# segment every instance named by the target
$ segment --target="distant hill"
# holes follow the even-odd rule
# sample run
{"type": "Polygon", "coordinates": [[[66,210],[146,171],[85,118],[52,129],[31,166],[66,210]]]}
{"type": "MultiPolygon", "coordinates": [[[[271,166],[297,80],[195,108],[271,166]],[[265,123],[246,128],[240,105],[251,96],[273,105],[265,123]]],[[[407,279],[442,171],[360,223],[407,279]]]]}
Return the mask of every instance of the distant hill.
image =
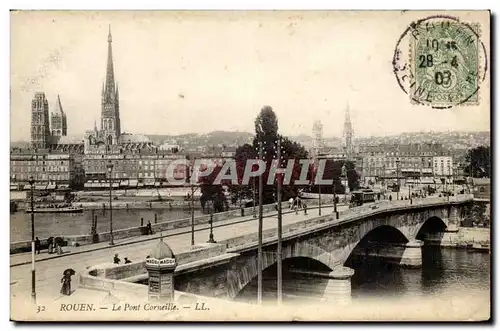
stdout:
{"type": "Polygon", "coordinates": [[[252,133],[244,132],[218,131],[214,131],[206,134],[193,134],[171,135],[154,135],[148,134],[147,136],[156,144],[168,143],[177,144],[184,146],[220,146],[224,145],[229,146],[239,146],[251,142],[253,135],[252,133]]]}

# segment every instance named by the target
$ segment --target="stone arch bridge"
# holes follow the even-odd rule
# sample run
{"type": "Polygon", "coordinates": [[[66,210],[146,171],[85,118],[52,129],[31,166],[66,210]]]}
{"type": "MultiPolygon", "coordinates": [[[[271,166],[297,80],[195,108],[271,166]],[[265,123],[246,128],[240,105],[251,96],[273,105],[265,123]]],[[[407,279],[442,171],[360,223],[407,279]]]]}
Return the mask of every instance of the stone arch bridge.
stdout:
{"type": "MultiPolygon", "coordinates": [[[[420,267],[422,262],[421,247],[448,232],[456,232],[465,213],[466,207],[472,200],[468,197],[450,197],[454,200],[440,199],[426,199],[410,201],[396,201],[377,204],[373,206],[355,208],[345,213],[338,219],[332,214],[315,217],[318,222],[283,230],[281,260],[288,261],[298,260],[312,262],[287,271],[314,277],[327,278],[325,297],[336,297],[343,300],[350,298],[350,278],[355,271],[345,265],[354,255],[375,254],[407,267],[420,267]],[[308,265],[321,265],[320,270],[308,270],[308,265]]],[[[175,277],[175,289],[196,294],[223,298],[232,300],[257,277],[257,241],[255,235],[244,240],[246,244],[228,248],[225,253],[233,253],[233,257],[221,263],[208,262],[196,268],[177,273],[175,277]]],[[[262,270],[275,266],[278,259],[276,248],[277,238],[275,232],[264,235],[262,270]]]]}

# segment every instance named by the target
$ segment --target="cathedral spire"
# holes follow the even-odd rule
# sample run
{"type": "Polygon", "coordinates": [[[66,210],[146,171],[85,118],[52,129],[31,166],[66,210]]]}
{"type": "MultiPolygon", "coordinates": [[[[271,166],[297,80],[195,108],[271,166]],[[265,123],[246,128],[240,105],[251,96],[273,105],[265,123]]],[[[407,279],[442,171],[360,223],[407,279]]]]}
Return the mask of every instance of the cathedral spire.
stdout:
{"type": "Polygon", "coordinates": [[[114,97],[115,88],[114,71],[113,65],[112,46],[112,42],[111,29],[109,25],[108,42],[108,48],[107,67],[106,76],[105,89],[105,93],[106,97],[114,97]]]}
{"type": "Polygon", "coordinates": [[[55,107],[55,113],[59,113],[61,114],[65,113],[63,111],[62,105],[60,100],[60,96],[58,94],[57,99],[57,101],[55,107]]]}
{"type": "Polygon", "coordinates": [[[345,116],[344,126],[343,137],[343,146],[345,150],[346,154],[346,157],[349,161],[353,156],[354,151],[353,144],[353,136],[354,134],[350,116],[349,104],[346,105],[345,116]]]}

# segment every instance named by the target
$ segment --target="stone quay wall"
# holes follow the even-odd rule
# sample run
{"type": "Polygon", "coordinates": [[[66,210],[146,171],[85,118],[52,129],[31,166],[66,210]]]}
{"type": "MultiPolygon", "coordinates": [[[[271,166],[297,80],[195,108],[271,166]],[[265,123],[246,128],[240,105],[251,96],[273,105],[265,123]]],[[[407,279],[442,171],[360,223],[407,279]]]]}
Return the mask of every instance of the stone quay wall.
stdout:
{"type": "MultiPolygon", "coordinates": [[[[90,234],[65,236],[61,236],[68,246],[85,245],[108,241],[110,238],[110,232],[103,232],[94,235],[90,234]]],[[[154,233],[191,226],[191,218],[182,218],[184,219],[172,220],[152,224],[152,229],[154,233]]],[[[129,228],[113,230],[113,238],[116,240],[147,235],[147,226],[138,226],[129,228]]],[[[233,219],[243,216],[240,208],[224,212],[213,214],[213,222],[227,221],[229,224],[233,219]]],[[[27,252],[31,250],[31,241],[10,242],[10,254],[14,254],[23,252],[27,252]]],[[[199,216],[195,216],[194,221],[195,225],[208,224],[210,219],[210,215],[206,214],[199,216]]],[[[253,211],[253,207],[243,208],[243,214],[248,220],[252,219],[253,211]]],[[[275,204],[263,205],[263,214],[275,211],[275,204]]],[[[316,209],[319,201],[308,201],[308,209],[316,209]]],[[[40,238],[41,249],[47,249],[48,246],[46,238],[40,238]]],[[[283,213],[288,213],[292,212],[288,207],[288,202],[283,202],[282,207],[283,213]]],[[[326,200],[322,202],[324,207],[328,207],[326,200]]],[[[258,213],[258,206],[255,207],[256,213],[258,213]]]]}

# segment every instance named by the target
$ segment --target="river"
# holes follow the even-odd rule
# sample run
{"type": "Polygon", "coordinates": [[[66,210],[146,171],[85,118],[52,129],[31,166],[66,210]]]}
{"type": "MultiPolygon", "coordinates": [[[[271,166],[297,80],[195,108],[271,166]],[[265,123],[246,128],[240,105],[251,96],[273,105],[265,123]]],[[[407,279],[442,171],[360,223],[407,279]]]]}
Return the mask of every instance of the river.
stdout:
{"type": "MultiPolygon", "coordinates": [[[[66,213],[48,214],[35,214],[35,235],[42,239],[51,236],[61,236],[89,234],[91,230],[92,210],[85,210],[81,213],[67,214],[66,213]]],[[[190,211],[187,209],[151,209],[119,209],[113,210],[113,230],[132,227],[140,225],[141,216],[144,220],[144,225],[149,220],[154,223],[156,213],[158,222],[186,218],[190,217],[190,211]]],[[[10,242],[22,241],[31,239],[31,215],[23,211],[19,211],[10,215],[10,242]]],[[[109,231],[109,212],[101,209],[94,212],[97,217],[97,231],[102,232],[109,231]]],[[[195,216],[200,215],[202,210],[195,210],[195,216]]]]}
{"type": "MultiPolygon", "coordinates": [[[[458,298],[462,300],[475,300],[484,296],[484,303],[489,305],[490,277],[490,254],[481,253],[433,246],[424,246],[422,254],[423,263],[421,268],[409,269],[384,263],[379,260],[366,260],[351,266],[356,272],[351,279],[351,304],[371,302],[372,306],[393,300],[400,303],[411,302],[417,300],[429,301],[434,300],[443,300],[443,298],[458,298]]],[[[283,299],[285,303],[310,303],[318,302],[323,295],[326,284],[325,280],[310,278],[301,278],[296,275],[291,276],[286,273],[286,263],[284,263],[283,286],[283,299]]],[[[276,269],[268,268],[263,273],[263,299],[265,303],[272,304],[276,299],[276,269]]],[[[255,279],[247,285],[237,297],[238,301],[255,303],[257,284],[255,279]]]]}

